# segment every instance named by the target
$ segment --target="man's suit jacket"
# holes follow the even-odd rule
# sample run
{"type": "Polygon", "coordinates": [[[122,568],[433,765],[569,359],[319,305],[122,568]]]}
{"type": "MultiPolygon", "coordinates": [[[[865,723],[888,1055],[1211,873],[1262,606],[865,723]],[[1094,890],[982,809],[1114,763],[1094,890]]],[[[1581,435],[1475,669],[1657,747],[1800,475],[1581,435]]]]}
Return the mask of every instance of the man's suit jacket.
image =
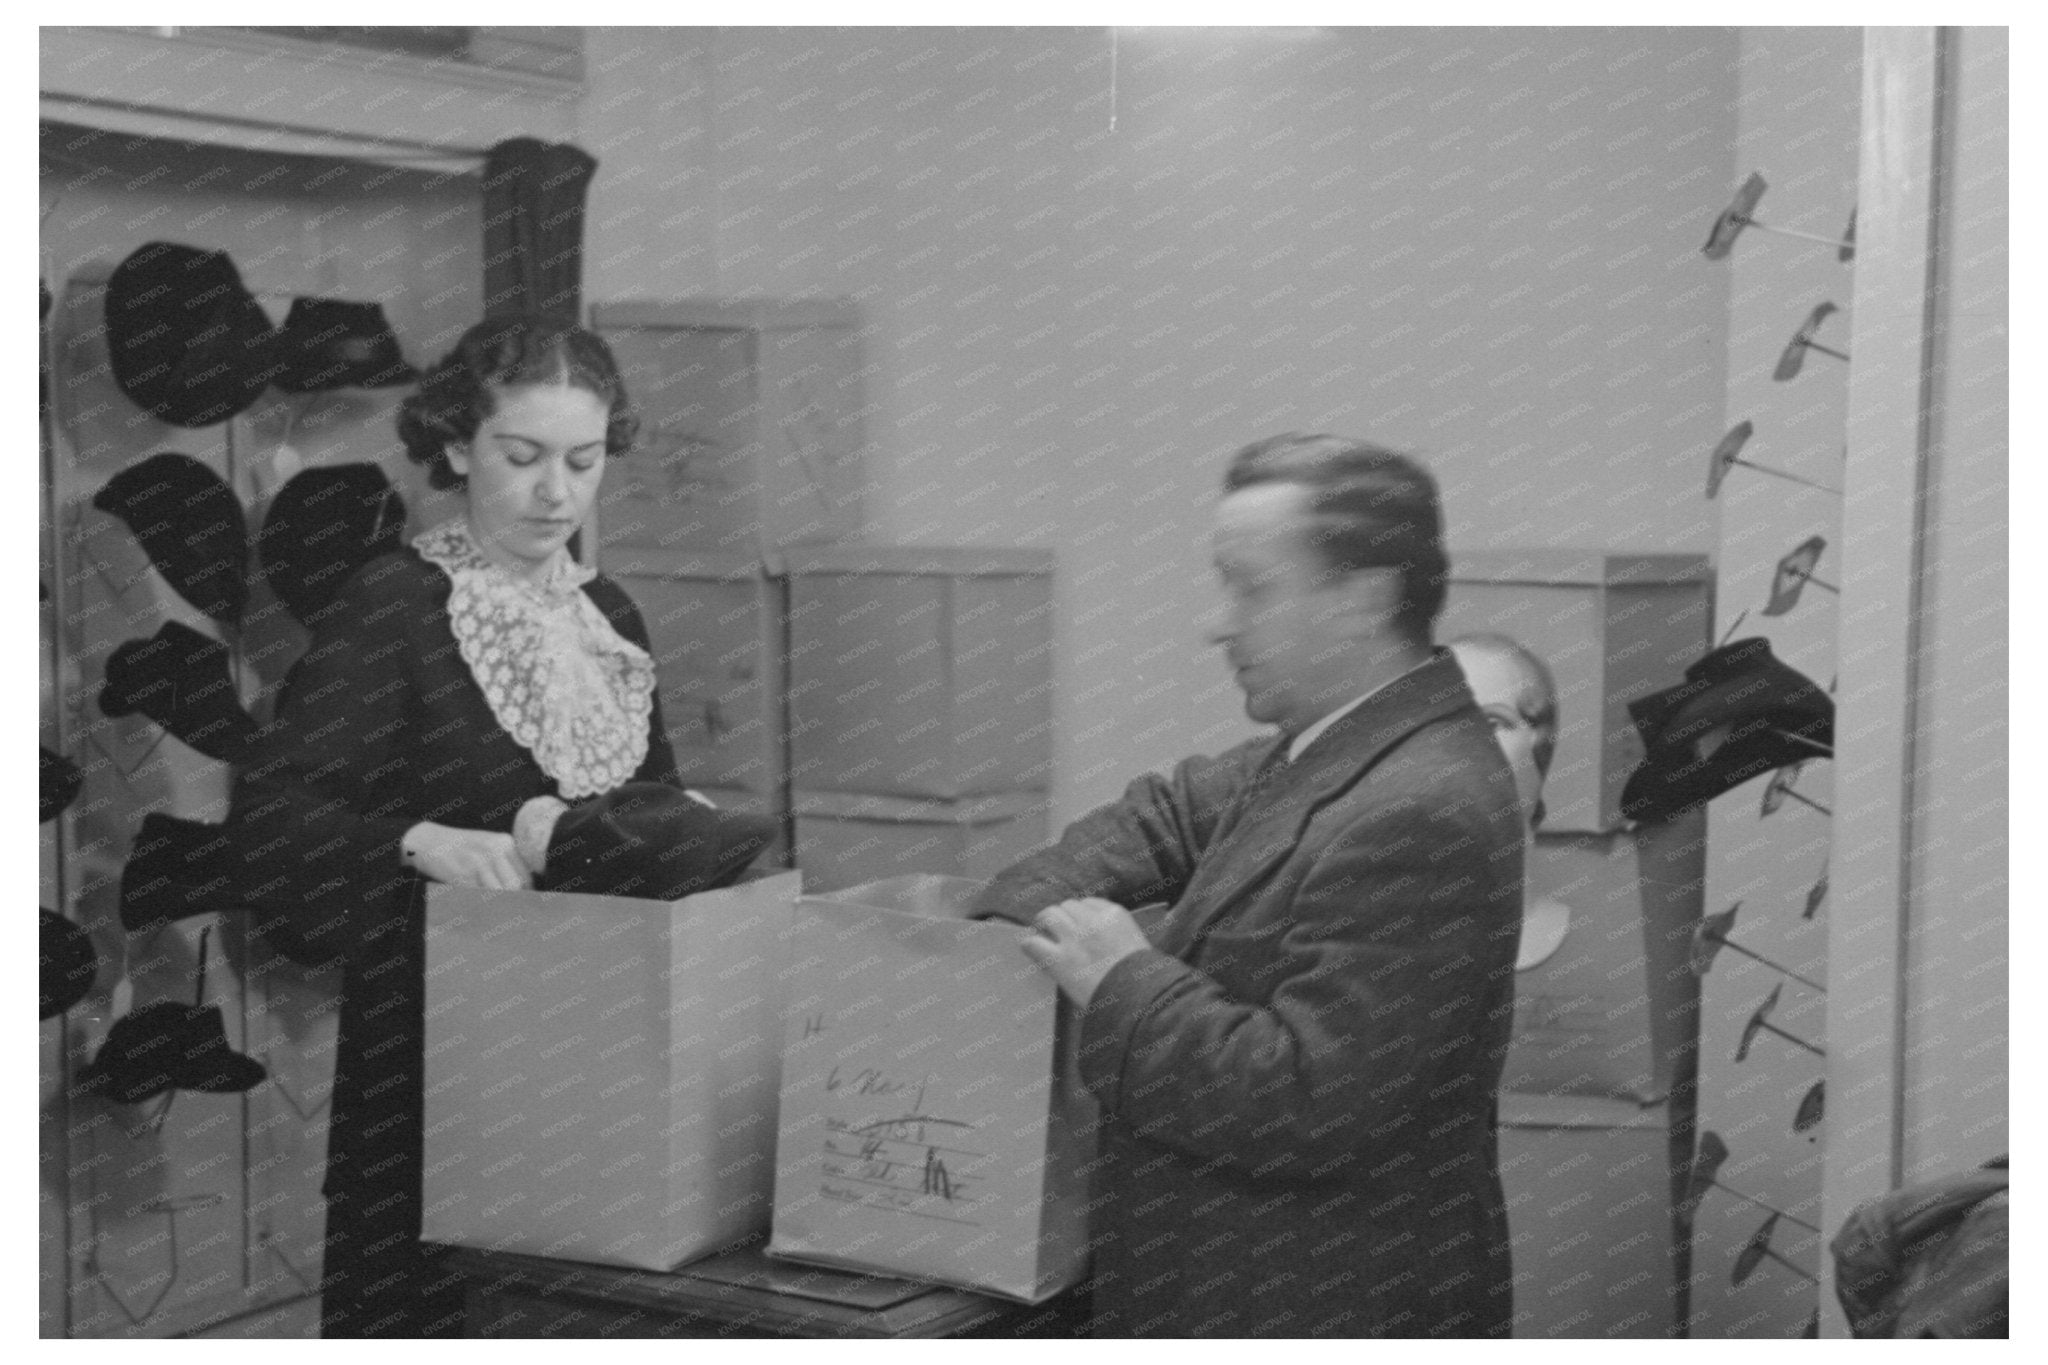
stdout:
{"type": "Polygon", "coordinates": [[[1152,946],[1114,965],[1081,1017],[1080,1073],[1103,1109],[1094,1193],[1096,1331],[1100,1335],[1505,1335],[1511,1318],[1506,1218],[1495,1158],[1494,1097],[1509,1039],[1524,848],[1513,778],[1453,659],[1441,652],[1333,724],[1290,764],[1282,740],[1262,739],[1133,783],[1122,800],[1077,820],[1055,845],[1004,870],[977,908],[1023,920],[1048,903],[1080,895],[1167,906],[1138,916],[1152,946]]]}

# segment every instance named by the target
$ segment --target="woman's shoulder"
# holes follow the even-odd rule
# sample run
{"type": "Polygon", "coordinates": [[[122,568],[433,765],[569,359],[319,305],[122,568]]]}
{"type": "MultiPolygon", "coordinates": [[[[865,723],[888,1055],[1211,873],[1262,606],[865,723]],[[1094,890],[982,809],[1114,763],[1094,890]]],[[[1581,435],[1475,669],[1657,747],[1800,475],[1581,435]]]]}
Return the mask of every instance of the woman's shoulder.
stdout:
{"type": "Polygon", "coordinates": [[[358,569],[337,593],[331,608],[335,616],[346,619],[358,628],[383,626],[398,631],[411,619],[430,620],[445,614],[450,585],[446,574],[408,547],[378,555],[358,569]]]}
{"type": "Polygon", "coordinates": [[[638,619],[638,610],[630,595],[618,582],[599,570],[595,575],[582,585],[582,590],[615,625],[623,621],[638,619]]]}
{"type": "Polygon", "coordinates": [[[410,546],[382,553],[365,564],[351,577],[342,594],[370,601],[417,600],[425,595],[446,598],[449,581],[445,572],[423,558],[410,546]]]}

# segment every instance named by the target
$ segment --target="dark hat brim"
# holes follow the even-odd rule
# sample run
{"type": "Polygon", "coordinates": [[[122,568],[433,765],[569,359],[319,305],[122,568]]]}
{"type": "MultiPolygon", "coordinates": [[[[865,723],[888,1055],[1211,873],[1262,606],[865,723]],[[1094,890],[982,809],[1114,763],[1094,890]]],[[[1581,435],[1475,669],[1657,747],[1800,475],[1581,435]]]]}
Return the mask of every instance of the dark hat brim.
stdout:
{"type": "Polygon", "coordinates": [[[138,407],[170,425],[190,428],[216,425],[252,405],[275,376],[274,328],[225,252],[207,251],[182,244],[154,241],[137,248],[116,267],[105,289],[105,316],[110,365],[117,385],[138,407]]]}
{"type": "Polygon", "coordinates": [[[248,910],[234,897],[232,878],[236,867],[235,844],[226,826],[192,821],[154,811],[145,815],[120,879],[120,918],[130,933],[149,933],[177,920],[209,913],[248,910]]]}
{"type": "Polygon", "coordinates": [[[76,798],[82,786],[83,776],[81,770],[65,756],[41,746],[39,766],[39,823],[47,823],[68,808],[76,798]]]}
{"type": "Polygon", "coordinates": [[[1832,744],[1833,701],[1818,686],[1772,655],[1767,639],[1750,637],[1718,647],[1687,668],[1685,682],[1627,703],[1647,754],[1624,785],[1620,813],[1631,820],[1654,821],[1670,818],[1776,768],[1821,756],[1832,744]],[[1721,742],[1709,752],[1700,753],[1701,743],[1717,732],[1721,742]]]}
{"type": "Polygon", "coordinates": [[[123,1103],[136,1104],[175,1088],[224,1093],[248,1090],[268,1075],[261,1063],[234,1051],[228,1044],[220,1010],[214,1006],[189,1006],[174,1002],[157,1002],[116,1020],[98,1054],[81,1074],[80,1089],[123,1103]]]}
{"type": "Polygon", "coordinates": [[[280,365],[274,382],[281,389],[298,394],[344,388],[384,388],[414,382],[419,372],[407,362],[379,303],[299,297],[294,300],[277,342],[280,365]]]}
{"type": "Polygon", "coordinates": [[[39,1003],[41,1020],[54,1017],[76,1004],[90,992],[100,964],[99,955],[88,934],[75,923],[47,909],[41,909],[39,932],[39,1003]]]}
{"type": "Polygon", "coordinates": [[[185,600],[207,616],[228,625],[237,624],[246,605],[249,540],[246,519],[239,500],[221,476],[199,460],[179,452],[163,450],[121,470],[93,496],[93,506],[123,521],[158,571],[185,600]]]}
{"type": "Polygon", "coordinates": [[[1625,818],[1643,823],[1668,820],[1787,765],[1816,757],[1812,747],[1771,728],[1722,745],[1703,758],[1695,757],[1689,749],[1665,749],[1651,752],[1630,776],[1623,789],[1619,810],[1625,818]]]}
{"type": "Polygon", "coordinates": [[[266,584],[300,624],[311,626],[321,618],[352,574],[378,556],[401,548],[407,516],[405,501],[380,467],[364,461],[305,469],[288,480],[269,505],[258,539],[259,569],[266,584]]]}
{"type": "Polygon", "coordinates": [[[139,712],[200,753],[225,763],[243,763],[249,759],[260,732],[257,723],[242,705],[232,675],[227,647],[178,621],[169,621],[148,641],[126,641],[109,656],[99,701],[101,712],[111,718],[139,712]]]}

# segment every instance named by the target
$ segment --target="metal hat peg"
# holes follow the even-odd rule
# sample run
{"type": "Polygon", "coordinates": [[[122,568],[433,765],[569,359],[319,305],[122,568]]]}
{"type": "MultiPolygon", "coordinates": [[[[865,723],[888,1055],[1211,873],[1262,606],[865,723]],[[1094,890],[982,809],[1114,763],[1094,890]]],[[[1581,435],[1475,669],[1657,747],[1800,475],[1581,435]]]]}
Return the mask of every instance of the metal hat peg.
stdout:
{"type": "Polygon", "coordinates": [[[1811,920],[1825,900],[1829,889],[1829,883],[1827,866],[1824,862],[1817,880],[1807,893],[1802,918],[1811,920]]]}
{"type": "Polygon", "coordinates": [[[1708,1188],[1717,1188],[1760,1209],[1783,1218],[1818,1234],[1819,1227],[1781,1210],[1718,1180],[1718,1171],[1730,1154],[1725,1142],[1712,1130],[1704,1130],[1689,1176],[1687,1193],[1681,1205],[1681,1211],[1689,1217],[1696,1211],[1708,1188]]]}
{"type": "Polygon", "coordinates": [[[1826,987],[1727,937],[1742,903],[1738,900],[1725,911],[1703,917],[1694,927],[1690,955],[1690,964],[1693,975],[1704,978],[1720,949],[1726,947],[1773,969],[1818,992],[1825,993],[1826,987]]]}
{"type": "Polygon", "coordinates": [[[1751,1237],[1737,1257],[1731,1282],[1739,1287],[1765,1259],[1773,1260],[1802,1277],[1814,1283],[1819,1284],[1819,1278],[1778,1253],[1769,1244],[1780,1214],[1773,1212],[1751,1237]]]}
{"type": "Polygon", "coordinates": [[[1731,203],[1716,217],[1702,251],[1707,259],[1716,261],[1726,258],[1743,229],[1753,227],[1760,231],[1836,247],[1838,260],[1847,261],[1853,256],[1853,209],[1849,233],[1841,240],[1799,230],[1780,227],[1764,223],[1754,217],[1755,208],[1768,186],[1760,173],[1752,172],[1737,190],[1731,203]]]}
{"type": "Polygon", "coordinates": [[[1839,596],[1839,586],[1815,577],[1814,570],[1826,546],[1825,538],[1815,534],[1781,558],[1775,567],[1769,599],[1761,611],[1765,616],[1782,616],[1795,607],[1806,584],[1810,583],[1839,596]]]}
{"type": "Polygon", "coordinates": [[[1760,818],[1768,817],[1776,813],[1781,807],[1785,798],[1790,797],[1824,815],[1832,816],[1831,809],[1799,793],[1793,786],[1804,762],[1787,765],[1777,770],[1766,786],[1761,803],[1760,818]]]}
{"type": "Polygon", "coordinates": [[[1822,1057],[1827,1055],[1825,1049],[1789,1032],[1770,1022],[1768,1017],[1777,1004],[1782,988],[1782,983],[1775,984],[1761,1005],[1755,1010],[1745,1025],[1734,1060],[1739,1063],[1745,1061],[1755,1039],[1760,1032],[1768,1032],[1796,1046],[1822,1057]]]}
{"type": "Polygon", "coordinates": [[[1790,380],[1800,374],[1805,353],[1810,349],[1847,362],[1851,359],[1849,354],[1824,345],[1812,338],[1825,318],[1840,310],[1833,303],[1825,301],[1815,307],[1793,336],[1782,353],[1773,372],[1773,378],[1781,382],[1790,380]]]}
{"type": "Polygon", "coordinates": [[[1740,458],[1740,452],[1753,434],[1753,424],[1746,418],[1729,430],[1718,443],[1711,454],[1706,497],[1713,500],[1730,467],[1737,465],[1840,496],[1841,490],[1792,473],[1740,458]]]}

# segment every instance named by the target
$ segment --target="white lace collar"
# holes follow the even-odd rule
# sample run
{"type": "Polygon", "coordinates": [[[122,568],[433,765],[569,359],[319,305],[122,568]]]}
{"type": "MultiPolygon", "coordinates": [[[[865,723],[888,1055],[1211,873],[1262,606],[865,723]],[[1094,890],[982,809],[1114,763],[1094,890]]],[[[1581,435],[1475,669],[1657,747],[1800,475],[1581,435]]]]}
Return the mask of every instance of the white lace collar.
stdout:
{"type": "Polygon", "coordinates": [[[656,673],[650,655],[618,633],[580,588],[597,575],[562,552],[538,582],[523,581],[483,557],[462,517],[434,526],[411,542],[424,559],[441,567],[451,577],[450,626],[462,657],[502,729],[529,751],[566,800],[598,795],[630,779],[645,760],[656,673]]]}

